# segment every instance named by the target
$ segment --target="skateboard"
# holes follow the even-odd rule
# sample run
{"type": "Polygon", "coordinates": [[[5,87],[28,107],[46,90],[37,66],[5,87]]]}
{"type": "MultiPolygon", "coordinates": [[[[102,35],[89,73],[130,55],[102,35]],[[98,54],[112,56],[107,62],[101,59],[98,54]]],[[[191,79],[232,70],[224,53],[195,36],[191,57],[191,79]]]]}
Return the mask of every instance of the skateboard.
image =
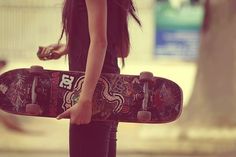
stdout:
{"type": "MultiPolygon", "coordinates": [[[[113,121],[137,123],[166,123],[174,121],[180,116],[182,109],[183,97],[181,88],[177,84],[170,80],[159,77],[154,77],[152,73],[148,72],[143,72],[138,75],[130,75],[102,73],[95,90],[92,103],[93,107],[92,112],[92,121],[113,121]]],[[[3,73],[0,77],[0,107],[1,109],[14,114],[29,116],[48,117],[55,117],[69,108],[77,102],[79,97],[84,78],[84,72],[48,70],[40,66],[33,66],[29,68],[16,69],[3,73]]]]}

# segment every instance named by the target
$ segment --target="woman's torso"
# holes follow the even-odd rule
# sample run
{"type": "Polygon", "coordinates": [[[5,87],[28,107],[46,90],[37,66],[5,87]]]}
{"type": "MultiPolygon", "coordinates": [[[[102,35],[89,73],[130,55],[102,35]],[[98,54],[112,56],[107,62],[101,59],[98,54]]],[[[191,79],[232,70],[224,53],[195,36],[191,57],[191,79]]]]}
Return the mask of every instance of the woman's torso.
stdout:
{"type": "MultiPolygon", "coordinates": [[[[73,21],[72,27],[73,31],[73,39],[70,44],[69,52],[68,56],[69,60],[69,69],[75,71],[85,71],[88,51],[90,42],[88,26],[88,16],[86,7],[85,0],[74,0],[75,2],[72,15],[73,21]],[[74,15],[77,14],[77,16],[74,15]]],[[[118,32],[119,12],[119,6],[116,5],[113,1],[114,0],[108,0],[107,34],[108,44],[107,48],[106,55],[102,72],[107,73],[119,73],[120,71],[118,65],[117,57],[117,53],[115,49],[116,40],[116,33],[120,33],[118,32]]]]}

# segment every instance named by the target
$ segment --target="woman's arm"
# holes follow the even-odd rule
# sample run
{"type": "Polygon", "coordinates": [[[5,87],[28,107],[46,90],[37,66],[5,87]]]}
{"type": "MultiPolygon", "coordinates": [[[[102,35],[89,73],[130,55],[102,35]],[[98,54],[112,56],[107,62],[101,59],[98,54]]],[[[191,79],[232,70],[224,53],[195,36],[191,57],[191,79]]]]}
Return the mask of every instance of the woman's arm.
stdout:
{"type": "Polygon", "coordinates": [[[99,78],[101,73],[104,62],[107,46],[107,0],[85,0],[87,8],[88,16],[88,20],[90,40],[90,46],[88,52],[87,62],[84,81],[82,89],[80,96],[79,101],[69,109],[57,117],[57,119],[65,118],[66,117],[70,117],[70,122],[76,124],[86,124],[91,121],[92,111],[92,100],[95,89],[99,78]]]}
{"type": "Polygon", "coordinates": [[[107,0],[86,0],[87,9],[88,13],[88,17],[90,41],[90,45],[88,53],[87,63],[86,67],[84,85],[83,83],[82,92],[80,98],[83,99],[87,99],[92,100],[92,97],[97,83],[100,76],[104,61],[106,52],[107,44],[107,0]]]}

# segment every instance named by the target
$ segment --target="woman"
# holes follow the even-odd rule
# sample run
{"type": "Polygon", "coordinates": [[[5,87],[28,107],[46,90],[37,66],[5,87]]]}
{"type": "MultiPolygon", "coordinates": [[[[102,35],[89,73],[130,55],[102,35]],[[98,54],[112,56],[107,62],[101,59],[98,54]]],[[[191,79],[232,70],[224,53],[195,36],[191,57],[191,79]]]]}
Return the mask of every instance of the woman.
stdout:
{"type": "Polygon", "coordinates": [[[57,117],[58,120],[66,117],[70,117],[70,157],[116,157],[116,133],[118,122],[91,122],[92,108],[92,99],[95,88],[101,73],[103,72],[110,73],[118,73],[120,72],[117,61],[117,57],[121,57],[124,65],[124,58],[128,56],[130,43],[129,38],[127,19],[130,13],[140,25],[140,21],[137,19],[133,5],[132,0],[65,0],[62,17],[63,25],[62,38],[64,31],[67,38],[67,45],[55,44],[42,48],[38,55],[40,59],[55,59],[60,58],[63,54],[68,54],[69,64],[69,69],[75,71],[85,71],[85,77],[81,93],[78,102],[69,109],[57,117]]]}

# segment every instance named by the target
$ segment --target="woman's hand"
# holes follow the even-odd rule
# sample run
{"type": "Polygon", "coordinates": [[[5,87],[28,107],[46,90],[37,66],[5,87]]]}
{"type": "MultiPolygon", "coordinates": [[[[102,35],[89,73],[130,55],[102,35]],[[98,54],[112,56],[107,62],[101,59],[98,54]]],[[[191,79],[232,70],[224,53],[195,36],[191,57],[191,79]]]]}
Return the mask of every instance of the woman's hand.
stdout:
{"type": "Polygon", "coordinates": [[[91,122],[92,112],[92,102],[88,100],[82,100],[80,99],[77,103],[67,110],[61,114],[57,116],[58,121],[59,120],[63,118],[70,118],[70,123],[72,124],[76,124],[78,125],[83,124],[87,124],[91,122]]]}
{"type": "Polygon", "coordinates": [[[66,49],[66,45],[64,44],[51,44],[51,45],[44,47],[40,46],[38,51],[37,54],[38,58],[41,60],[45,60],[58,59],[63,55],[67,54],[66,49]]]}

